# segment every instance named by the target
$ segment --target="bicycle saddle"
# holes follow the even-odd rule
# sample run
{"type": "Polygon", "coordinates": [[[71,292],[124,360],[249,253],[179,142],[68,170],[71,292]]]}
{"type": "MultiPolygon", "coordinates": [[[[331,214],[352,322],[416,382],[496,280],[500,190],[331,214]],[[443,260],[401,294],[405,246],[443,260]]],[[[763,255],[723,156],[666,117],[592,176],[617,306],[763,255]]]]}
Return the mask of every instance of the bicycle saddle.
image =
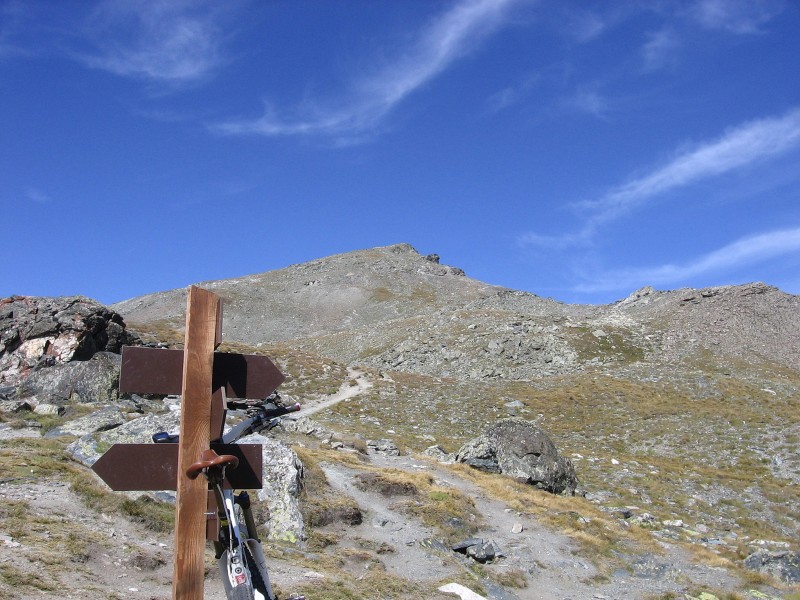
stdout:
{"type": "Polygon", "coordinates": [[[186,471],[186,475],[193,480],[202,472],[210,468],[219,467],[230,466],[235,469],[239,464],[239,460],[236,456],[230,455],[218,455],[213,449],[206,449],[201,454],[201,460],[192,464],[186,471]]]}

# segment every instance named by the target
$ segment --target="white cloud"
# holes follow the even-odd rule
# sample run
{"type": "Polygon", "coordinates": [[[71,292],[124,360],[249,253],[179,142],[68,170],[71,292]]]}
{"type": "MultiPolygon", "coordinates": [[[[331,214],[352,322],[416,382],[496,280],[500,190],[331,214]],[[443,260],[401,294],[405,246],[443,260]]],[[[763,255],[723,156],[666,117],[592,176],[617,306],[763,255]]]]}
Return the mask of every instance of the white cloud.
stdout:
{"type": "Polygon", "coordinates": [[[608,220],[660,194],[710,177],[717,176],[785,152],[800,144],[800,109],[795,108],[784,116],[751,121],[728,131],[719,138],[682,152],[668,163],[644,176],[633,179],[613,190],[601,199],[583,205],[598,211],[599,220],[608,220]]]}
{"type": "Polygon", "coordinates": [[[259,119],[231,121],[214,125],[213,130],[230,134],[257,134],[266,136],[312,134],[341,136],[360,135],[373,128],[400,102],[433,79],[466,53],[474,49],[479,40],[497,29],[507,12],[518,0],[464,0],[437,17],[418,33],[410,47],[398,49],[395,60],[379,68],[374,74],[353,82],[349,94],[334,105],[304,105],[295,118],[283,118],[269,102],[265,101],[263,114],[259,119]]]}
{"type": "Polygon", "coordinates": [[[648,39],[642,48],[642,53],[645,69],[651,71],[674,65],[676,61],[676,53],[680,46],[680,43],[674,31],[667,29],[663,29],[649,34],[648,39]]]}
{"type": "Polygon", "coordinates": [[[575,110],[589,114],[599,118],[605,118],[609,110],[610,106],[608,100],[597,91],[588,89],[581,89],[566,101],[567,106],[575,110]]]}
{"type": "Polygon", "coordinates": [[[121,75],[164,83],[178,84],[202,80],[219,67],[223,62],[218,21],[223,4],[218,5],[177,0],[158,0],[147,2],[138,2],[134,0],[113,0],[105,2],[95,9],[88,19],[85,37],[96,47],[93,52],[76,54],[77,58],[89,66],[121,75]]]}
{"type": "Polygon", "coordinates": [[[504,88],[493,94],[487,99],[487,107],[490,113],[496,113],[522,102],[528,97],[535,86],[540,80],[540,75],[537,73],[526,75],[520,82],[514,85],[504,88]]]}
{"type": "Polygon", "coordinates": [[[668,286],[684,283],[694,277],[724,272],[789,254],[800,253],[800,228],[773,231],[743,238],[684,264],[667,264],[648,268],[615,270],[601,273],[590,281],[576,287],[574,291],[585,292],[592,292],[636,289],[645,285],[668,286]]]}
{"type": "Polygon", "coordinates": [[[10,1],[0,5],[0,60],[5,58],[28,55],[32,52],[19,42],[18,38],[20,34],[30,28],[31,16],[32,11],[29,6],[17,1],[10,1]]]}
{"type": "Polygon", "coordinates": [[[565,32],[579,42],[584,43],[589,42],[600,36],[607,29],[608,24],[603,17],[594,12],[586,10],[580,10],[575,7],[571,7],[566,15],[565,32]]]}
{"type": "Polygon", "coordinates": [[[764,25],[783,10],[784,6],[783,0],[699,0],[694,6],[691,12],[692,17],[704,27],[711,29],[719,29],[738,34],[753,34],[760,33],[764,25]]]}
{"type": "Polygon", "coordinates": [[[581,203],[579,207],[587,211],[589,215],[578,232],[560,236],[539,236],[535,234],[524,235],[518,240],[525,245],[541,245],[551,247],[562,247],[588,242],[592,240],[600,226],[615,220],[651,200],[670,191],[781,155],[800,145],[800,108],[795,108],[783,116],[767,118],[748,122],[728,131],[719,138],[683,151],[666,164],[640,177],[631,179],[610,191],[598,200],[581,203]]]}

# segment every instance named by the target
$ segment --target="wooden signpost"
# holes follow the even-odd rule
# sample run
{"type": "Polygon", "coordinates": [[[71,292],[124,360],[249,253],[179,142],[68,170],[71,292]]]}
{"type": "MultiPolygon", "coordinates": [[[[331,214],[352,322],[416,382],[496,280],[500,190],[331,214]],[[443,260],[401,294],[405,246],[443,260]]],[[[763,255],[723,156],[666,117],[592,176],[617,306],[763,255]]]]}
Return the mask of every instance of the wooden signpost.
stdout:
{"type": "Polygon", "coordinates": [[[118,444],[111,447],[91,468],[114,490],[177,490],[174,549],[173,600],[199,600],[203,598],[203,553],[206,537],[208,487],[205,478],[189,479],[185,474],[187,468],[199,459],[201,452],[211,447],[220,454],[234,454],[240,459],[239,467],[228,474],[230,485],[238,489],[260,489],[262,479],[262,457],[260,445],[210,444],[220,438],[224,426],[225,398],[264,398],[276,389],[285,378],[271,361],[264,356],[218,353],[213,352],[221,341],[222,303],[218,295],[192,285],[188,292],[184,351],[131,347],[124,348],[120,378],[120,393],[181,394],[182,404],[179,440],[177,444],[118,444]]]}

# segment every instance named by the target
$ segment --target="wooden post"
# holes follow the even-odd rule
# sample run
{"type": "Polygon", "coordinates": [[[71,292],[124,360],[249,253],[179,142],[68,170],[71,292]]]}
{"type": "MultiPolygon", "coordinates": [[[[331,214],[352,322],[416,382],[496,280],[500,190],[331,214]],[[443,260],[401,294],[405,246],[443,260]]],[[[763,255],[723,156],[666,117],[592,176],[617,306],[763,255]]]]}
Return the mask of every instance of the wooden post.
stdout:
{"type": "Polygon", "coordinates": [[[201,452],[208,448],[212,398],[213,357],[216,340],[220,329],[218,319],[221,314],[221,300],[217,295],[192,285],[188,292],[183,372],[180,434],[178,456],[178,472],[174,553],[173,600],[202,600],[204,588],[204,549],[206,534],[206,523],[207,481],[203,476],[191,481],[185,474],[186,469],[199,459],[201,452]]]}

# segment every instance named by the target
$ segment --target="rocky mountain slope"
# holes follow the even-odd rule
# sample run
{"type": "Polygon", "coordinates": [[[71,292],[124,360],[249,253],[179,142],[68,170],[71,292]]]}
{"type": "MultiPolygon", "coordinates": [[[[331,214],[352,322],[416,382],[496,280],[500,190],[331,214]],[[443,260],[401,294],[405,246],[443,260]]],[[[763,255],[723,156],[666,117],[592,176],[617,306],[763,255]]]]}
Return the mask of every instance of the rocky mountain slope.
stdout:
{"type": "MultiPolygon", "coordinates": [[[[344,363],[359,363],[442,376],[523,380],[549,375],[581,372],[594,367],[612,368],[638,363],[676,366],[710,358],[732,368],[739,360],[800,369],[800,298],[763,284],[659,292],[647,287],[616,303],[604,306],[569,305],[469,279],[460,269],[439,264],[437,255],[421,256],[407,243],[343,254],[253,276],[199,284],[219,294],[224,300],[225,339],[254,346],[283,341],[344,363]]],[[[130,328],[162,326],[182,330],[186,290],[175,290],[127,300],[110,307],[123,315],[130,328]]]]}
{"type": "MultiPolygon", "coordinates": [[[[446,578],[468,584],[491,598],[674,598],[713,592],[723,598],[797,598],[800,515],[800,298],[763,284],[669,291],[645,288],[606,306],[570,305],[469,279],[462,271],[402,244],[338,255],[258,275],[199,284],[224,298],[224,349],[271,355],[287,376],[281,392],[306,406],[310,416],[281,434],[306,463],[306,542],[273,546],[274,567],[295,587],[311,586],[318,598],[400,598],[403,589],[438,598],[434,583],[446,578]],[[562,498],[526,490],[511,480],[447,466],[458,449],[504,417],[524,418],[545,429],[578,474],[580,497],[562,498]],[[495,538],[507,556],[481,567],[457,561],[434,541],[460,535],[495,538]],[[391,481],[375,485],[375,472],[391,481]],[[309,569],[321,577],[306,581],[309,569]]],[[[117,396],[114,386],[118,367],[117,342],[181,344],[187,290],[175,290],[134,298],[105,309],[85,299],[71,299],[80,314],[47,312],[50,300],[10,299],[2,303],[0,367],[6,424],[0,436],[34,435],[46,429],[47,444],[64,443],[82,460],[115,441],[146,438],[150,430],[175,420],[175,400],[117,396]],[[100,328],[91,336],[96,352],[89,361],[77,348],[89,345],[81,319],[107,324],[112,342],[107,348],[100,328]]],[[[23,502],[23,484],[17,476],[0,480],[0,496],[23,502]]],[[[156,598],[163,582],[145,588],[156,598]]]]}

